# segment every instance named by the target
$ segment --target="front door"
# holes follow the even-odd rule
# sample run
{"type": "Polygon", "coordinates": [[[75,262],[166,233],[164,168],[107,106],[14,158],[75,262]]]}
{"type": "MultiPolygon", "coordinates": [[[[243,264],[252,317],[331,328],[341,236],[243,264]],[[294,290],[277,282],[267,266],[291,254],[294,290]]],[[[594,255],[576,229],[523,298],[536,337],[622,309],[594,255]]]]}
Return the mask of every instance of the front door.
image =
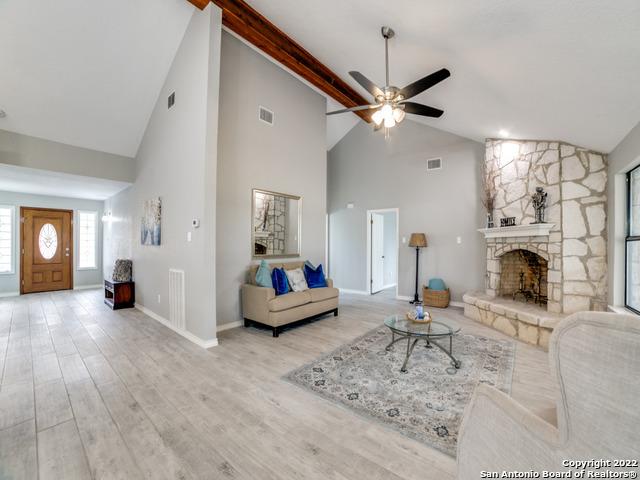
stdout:
{"type": "Polygon", "coordinates": [[[21,265],[21,293],[27,293],[71,289],[73,284],[73,271],[72,267],[73,251],[72,233],[73,217],[73,211],[21,207],[21,242],[22,246],[21,265]]]}

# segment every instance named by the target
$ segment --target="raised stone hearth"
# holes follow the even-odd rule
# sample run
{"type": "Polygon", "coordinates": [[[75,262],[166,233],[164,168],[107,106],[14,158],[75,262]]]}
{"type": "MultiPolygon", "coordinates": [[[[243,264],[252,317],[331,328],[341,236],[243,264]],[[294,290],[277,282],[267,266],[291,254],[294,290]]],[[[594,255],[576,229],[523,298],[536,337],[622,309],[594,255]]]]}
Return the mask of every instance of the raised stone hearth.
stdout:
{"type": "Polygon", "coordinates": [[[548,349],[549,339],[554,327],[567,315],[549,312],[544,308],[534,304],[515,301],[508,298],[491,296],[481,292],[468,292],[463,296],[465,316],[494,328],[508,335],[533,345],[539,346],[546,350],[548,349]]]}

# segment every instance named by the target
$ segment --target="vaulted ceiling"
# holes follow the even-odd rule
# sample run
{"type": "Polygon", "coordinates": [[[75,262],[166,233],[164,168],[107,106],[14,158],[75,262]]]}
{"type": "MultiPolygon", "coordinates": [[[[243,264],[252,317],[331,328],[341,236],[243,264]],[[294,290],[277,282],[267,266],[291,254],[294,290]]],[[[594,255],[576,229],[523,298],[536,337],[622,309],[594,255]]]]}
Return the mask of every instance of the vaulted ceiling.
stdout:
{"type": "Polygon", "coordinates": [[[0,129],[12,131],[82,147],[128,156],[135,155],[160,90],[194,9],[186,0],[111,0],[98,2],[83,0],[0,0],[0,108],[6,111],[7,117],[0,119],[0,129]]]}
{"type": "MultiPolygon", "coordinates": [[[[367,93],[348,77],[348,70],[358,70],[382,85],[384,78],[383,44],[378,28],[390,24],[397,32],[390,45],[392,83],[400,87],[443,66],[451,69],[452,77],[417,97],[416,101],[445,109],[445,115],[439,119],[414,119],[479,141],[496,136],[502,128],[517,138],[559,139],[609,152],[640,119],[640,3],[636,0],[605,2],[598,0],[462,0],[446,2],[439,0],[363,0],[308,2],[285,0],[247,0],[255,8],[366,97],[367,93]]],[[[0,120],[0,128],[64,143],[129,156],[135,155],[160,89],[194,9],[186,0],[112,0],[97,3],[84,0],[29,1],[0,0],[0,106],[8,115],[0,120]]],[[[328,125],[328,146],[332,146],[358,119],[349,113],[343,118],[330,118],[328,125]]]]}
{"type": "Polygon", "coordinates": [[[503,128],[516,138],[559,139],[606,152],[610,151],[640,119],[640,3],[636,0],[619,0],[604,2],[600,0],[456,0],[394,0],[325,0],[321,2],[281,0],[247,0],[249,4],[269,19],[360,92],[366,94],[348,75],[348,70],[358,70],[379,84],[384,83],[384,45],[379,31],[382,24],[395,28],[396,37],[390,41],[391,83],[401,87],[441,67],[450,68],[452,77],[417,97],[416,101],[445,109],[445,115],[439,119],[414,119],[463,136],[481,141],[487,137],[496,137],[503,128]]]}

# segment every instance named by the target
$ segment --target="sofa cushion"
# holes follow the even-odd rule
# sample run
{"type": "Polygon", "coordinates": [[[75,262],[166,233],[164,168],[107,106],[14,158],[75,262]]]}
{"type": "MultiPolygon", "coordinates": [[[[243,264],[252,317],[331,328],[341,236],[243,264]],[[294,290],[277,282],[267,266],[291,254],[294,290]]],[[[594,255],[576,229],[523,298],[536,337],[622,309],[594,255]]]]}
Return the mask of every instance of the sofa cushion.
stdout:
{"type": "Polygon", "coordinates": [[[297,307],[311,302],[311,297],[308,290],[304,291],[298,292],[292,292],[278,296],[276,298],[269,300],[269,310],[273,312],[281,311],[297,307]]]}
{"type": "Polygon", "coordinates": [[[295,269],[287,270],[285,271],[291,288],[294,292],[298,292],[308,290],[308,286],[303,272],[299,267],[295,269]]]}
{"type": "Polygon", "coordinates": [[[273,287],[273,284],[271,276],[271,272],[269,266],[265,260],[262,261],[256,273],[255,278],[255,285],[263,287],[273,287]]]}
{"type": "Polygon", "coordinates": [[[316,268],[312,268],[307,265],[304,266],[304,271],[307,282],[309,288],[317,288],[328,287],[324,275],[322,266],[321,264],[316,268]]]}
{"type": "Polygon", "coordinates": [[[312,302],[317,302],[340,296],[339,295],[339,290],[335,288],[327,287],[322,288],[316,288],[308,290],[312,302]]]}
{"type": "Polygon", "coordinates": [[[276,295],[282,295],[288,293],[290,290],[288,282],[287,276],[284,270],[280,268],[274,268],[272,271],[272,283],[275,290],[276,295]]]}

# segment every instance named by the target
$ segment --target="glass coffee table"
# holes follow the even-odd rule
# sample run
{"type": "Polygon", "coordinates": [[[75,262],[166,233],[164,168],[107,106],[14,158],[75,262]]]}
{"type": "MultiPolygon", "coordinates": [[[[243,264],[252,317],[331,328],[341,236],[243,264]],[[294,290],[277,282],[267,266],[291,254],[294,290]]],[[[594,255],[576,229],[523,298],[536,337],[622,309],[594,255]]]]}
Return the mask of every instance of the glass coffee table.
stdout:
{"type": "Polygon", "coordinates": [[[434,320],[429,323],[421,323],[413,322],[403,314],[386,317],[383,324],[391,330],[392,336],[392,340],[386,348],[388,352],[395,343],[406,339],[407,344],[406,356],[400,372],[406,372],[407,363],[418,341],[422,340],[426,341],[425,348],[433,348],[434,345],[444,352],[452,360],[451,364],[456,370],[460,368],[461,362],[453,356],[452,348],[453,344],[452,342],[453,336],[460,332],[460,327],[453,321],[446,319],[434,320]],[[441,340],[448,341],[448,350],[437,341],[441,340]]]}

